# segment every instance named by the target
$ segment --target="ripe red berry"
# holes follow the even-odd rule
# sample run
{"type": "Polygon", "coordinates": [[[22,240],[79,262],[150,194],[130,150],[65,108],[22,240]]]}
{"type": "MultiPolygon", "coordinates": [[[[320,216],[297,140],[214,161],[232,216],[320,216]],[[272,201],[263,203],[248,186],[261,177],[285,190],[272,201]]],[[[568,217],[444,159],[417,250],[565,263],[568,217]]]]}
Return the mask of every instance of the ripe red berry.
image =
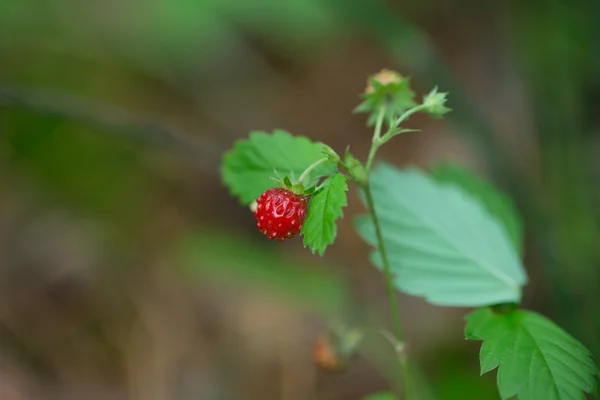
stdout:
{"type": "Polygon", "coordinates": [[[305,196],[295,194],[290,190],[282,188],[271,188],[264,192],[256,201],[256,208],[254,212],[258,230],[268,236],[269,239],[278,239],[282,241],[293,237],[300,232],[306,216],[307,200],[305,196]]]}

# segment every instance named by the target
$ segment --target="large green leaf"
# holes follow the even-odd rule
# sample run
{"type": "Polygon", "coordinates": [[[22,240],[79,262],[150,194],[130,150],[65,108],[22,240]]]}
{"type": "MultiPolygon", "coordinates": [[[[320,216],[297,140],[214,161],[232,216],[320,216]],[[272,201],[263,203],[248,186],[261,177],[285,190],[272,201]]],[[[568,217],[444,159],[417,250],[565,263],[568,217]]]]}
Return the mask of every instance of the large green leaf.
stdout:
{"type": "Polygon", "coordinates": [[[472,196],[482,202],[487,211],[499,221],[506,230],[510,238],[518,253],[522,255],[523,245],[523,223],[511,199],[506,195],[495,188],[490,184],[458,164],[445,163],[434,166],[430,171],[431,174],[437,181],[454,185],[467,192],[472,196]]]}
{"type": "Polygon", "coordinates": [[[592,394],[596,392],[596,380],[599,375],[598,370],[585,346],[543,316],[526,310],[515,310],[499,315],[489,308],[481,308],[466,316],[467,322],[465,334],[468,339],[483,340],[480,353],[481,375],[498,367],[497,383],[502,399],[508,399],[517,395],[519,400],[585,400],[584,392],[592,394]]]}
{"type": "MultiPolygon", "coordinates": [[[[276,130],[271,134],[260,132],[252,132],[247,140],[240,140],[235,143],[234,148],[224,155],[221,169],[223,181],[229,188],[232,194],[238,197],[243,204],[249,204],[268,188],[276,186],[270,178],[274,176],[274,171],[298,178],[307,167],[324,156],[322,152],[324,144],[312,142],[307,138],[302,136],[293,136],[289,133],[281,130],[276,130]]],[[[332,174],[337,171],[336,164],[327,161],[312,170],[308,179],[332,174]]]]}
{"type": "Polygon", "coordinates": [[[348,189],[345,176],[338,173],[327,178],[313,196],[309,204],[307,217],[302,229],[302,233],[304,236],[304,245],[309,247],[313,251],[323,255],[326,247],[334,242],[337,231],[335,221],[343,215],[342,208],[347,205],[346,192],[348,189]]]}
{"type": "MultiPolygon", "coordinates": [[[[372,193],[396,287],[406,293],[424,297],[433,304],[456,306],[476,306],[521,301],[521,287],[527,279],[519,258],[505,231],[480,203],[463,191],[453,186],[439,184],[428,175],[416,169],[400,170],[386,164],[382,164],[372,171],[370,181],[372,193]]],[[[378,246],[373,225],[368,215],[356,219],[356,227],[363,238],[373,246],[378,246]]],[[[371,258],[379,268],[382,264],[379,252],[375,251],[371,258]]]]}

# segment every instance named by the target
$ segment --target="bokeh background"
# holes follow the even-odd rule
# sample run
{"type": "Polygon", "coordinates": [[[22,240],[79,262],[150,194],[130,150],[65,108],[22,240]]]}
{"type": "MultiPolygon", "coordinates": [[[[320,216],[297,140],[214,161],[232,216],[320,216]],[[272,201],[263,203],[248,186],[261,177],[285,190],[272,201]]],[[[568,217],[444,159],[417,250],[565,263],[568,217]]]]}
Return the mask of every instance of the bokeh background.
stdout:
{"type": "MultiPolygon", "coordinates": [[[[313,363],[313,342],[332,321],[390,323],[382,277],[367,261],[368,248],[352,229],[351,217],[364,211],[353,189],[337,241],[321,260],[302,248],[301,240],[269,244],[255,230],[252,214],[231,197],[220,182],[219,165],[222,154],[251,131],[280,128],[326,142],[340,152],[349,144],[357,156],[365,157],[371,137],[363,115],[351,115],[369,74],[391,67],[412,78],[414,90],[421,95],[436,85],[448,92],[452,111],[443,121],[412,117],[409,126],[423,129],[422,133],[402,135],[381,151],[381,156],[396,164],[427,166],[450,159],[461,163],[512,195],[524,219],[527,237],[525,262],[530,276],[523,306],[546,314],[600,355],[600,260],[599,197],[600,3],[592,0],[426,0],[414,1],[386,0],[0,0],[0,399],[163,400],[212,399],[352,400],[391,387],[385,358],[392,352],[381,343],[370,346],[384,351],[362,352],[341,375],[320,371],[313,363]]],[[[462,317],[470,310],[432,307],[420,299],[398,296],[410,352],[422,371],[424,399],[497,399],[494,373],[479,378],[478,344],[464,341],[462,317]]]]}

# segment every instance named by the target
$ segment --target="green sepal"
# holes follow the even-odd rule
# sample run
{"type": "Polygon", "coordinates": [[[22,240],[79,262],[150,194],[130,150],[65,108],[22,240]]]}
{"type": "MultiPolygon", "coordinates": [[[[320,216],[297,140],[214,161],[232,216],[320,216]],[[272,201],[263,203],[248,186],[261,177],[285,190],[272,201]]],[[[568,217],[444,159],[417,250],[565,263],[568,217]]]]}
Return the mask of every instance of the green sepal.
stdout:
{"type": "Polygon", "coordinates": [[[350,174],[350,178],[354,181],[361,185],[365,184],[368,179],[368,174],[365,168],[361,162],[355,157],[351,154],[348,147],[347,147],[343,164],[344,169],[350,174]]]}
{"type": "Polygon", "coordinates": [[[385,121],[395,119],[407,110],[418,104],[413,100],[415,96],[414,92],[410,88],[410,78],[404,77],[398,82],[383,84],[379,82],[372,76],[370,82],[373,88],[372,92],[362,94],[363,101],[352,111],[355,113],[368,113],[369,115],[367,122],[367,126],[374,126],[381,108],[385,106],[385,121]]]}

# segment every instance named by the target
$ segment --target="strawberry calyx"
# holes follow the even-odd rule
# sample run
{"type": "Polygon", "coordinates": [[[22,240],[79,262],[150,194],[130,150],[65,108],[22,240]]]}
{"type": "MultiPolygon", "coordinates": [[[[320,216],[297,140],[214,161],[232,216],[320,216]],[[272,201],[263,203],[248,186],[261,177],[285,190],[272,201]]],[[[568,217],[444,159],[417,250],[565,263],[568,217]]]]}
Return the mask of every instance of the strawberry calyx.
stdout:
{"type": "Polygon", "coordinates": [[[288,190],[297,195],[304,196],[308,196],[314,192],[316,188],[314,185],[308,188],[305,188],[304,184],[301,182],[292,183],[292,182],[288,176],[284,176],[284,178],[282,179],[271,177],[271,179],[278,184],[283,188],[288,190]]]}
{"type": "Polygon", "coordinates": [[[323,152],[326,157],[320,159],[314,162],[305,169],[297,180],[293,181],[286,175],[281,179],[277,171],[274,170],[276,177],[271,177],[271,179],[282,187],[297,195],[304,196],[308,196],[316,191],[316,185],[318,181],[313,178],[315,177],[310,177],[310,172],[320,165],[327,162],[333,162],[337,164],[340,160],[339,157],[334,150],[327,146],[325,146],[323,152]]]}

